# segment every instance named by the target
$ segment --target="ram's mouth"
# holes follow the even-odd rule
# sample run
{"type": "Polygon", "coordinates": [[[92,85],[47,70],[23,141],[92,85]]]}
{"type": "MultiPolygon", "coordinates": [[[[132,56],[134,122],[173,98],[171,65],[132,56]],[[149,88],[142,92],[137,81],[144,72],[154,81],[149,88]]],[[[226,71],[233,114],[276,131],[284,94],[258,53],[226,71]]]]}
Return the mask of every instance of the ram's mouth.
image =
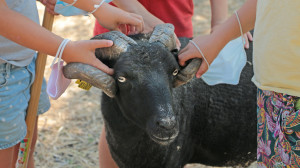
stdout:
{"type": "Polygon", "coordinates": [[[153,134],[150,134],[150,138],[155,142],[161,145],[168,145],[174,141],[178,134],[178,133],[175,134],[171,136],[165,137],[159,137],[153,134]]]}

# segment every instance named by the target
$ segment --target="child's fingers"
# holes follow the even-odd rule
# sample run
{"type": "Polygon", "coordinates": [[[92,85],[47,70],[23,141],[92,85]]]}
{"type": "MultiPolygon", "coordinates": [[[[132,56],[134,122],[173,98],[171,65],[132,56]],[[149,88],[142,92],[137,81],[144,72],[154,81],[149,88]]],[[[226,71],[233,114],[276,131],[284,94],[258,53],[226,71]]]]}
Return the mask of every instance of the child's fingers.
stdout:
{"type": "MultiPolygon", "coordinates": [[[[113,45],[113,41],[109,40],[89,40],[90,44],[88,45],[92,48],[91,49],[95,50],[97,48],[111,47],[113,45]]],[[[110,75],[114,74],[113,73],[113,69],[110,68],[99,60],[97,59],[96,59],[90,64],[93,66],[97,68],[110,75]]]]}
{"type": "Polygon", "coordinates": [[[249,32],[246,33],[249,41],[253,41],[253,37],[251,33],[249,32]]]}
{"type": "Polygon", "coordinates": [[[120,25],[119,26],[119,30],[117,31],[121,31],[123,34],[127,34],[127,25],[126,24],[122,24],[120,25]]]}
{"type": "Polygon", "coordinates": [[[253,41],[253,38],[251,33],[249,32],[248,32],[243,35],[245,40],[245,46],[243,46],[247,49],[249,49],[249,41],[253,41]]]}
{"type": "Polygon", "coordinates": [[[247,34],[244,34],[243,36],[245,40],[244,48],[248,49],[249,47],[249,42],[247,34]]]}
{"type": "Polygon", "coordinates": [[[47,12],[48,12],[53,15],[59,15],[59,14],[48,8],[46,8],[47,12]]]}
{"type": "Polygon", "coordinates": [[[136,28],[136,33],[135,34],[143,32],[145,28],[145,24],[143,19],[142,16],[134,14],[132,15],[141,21],[141,27],[139,30],[137,26],[136,28]]]}
{"type": "Polygon", "coordinates": [[[179,55],[187,51],[188,49],[187,45],[186,47],[185,47],[179,51],[178,55],[179,55]]]}
{"type": "Polygon", "coordinates": [[[95,55],[95,49],[98,48],[109,47],[113,45],[113,42],[110,40],[86,40],[84,41],[76,41],[74,42],[70,41],[67,45],[63,53],[63,55],[62,59],[68,63],[75,62],[79,62],[90,65],[99,69],[108,74],[113,74],[113,70],[106,65],[101,62],[95,55]]]}
{"type": "Polygon", "coordinates": [[[108,75],[112,75],[114,73],[113,69],[110,68],[99,60],[97,59],[95,59],[95,60],[92,65],[92,66],[97,68],[104,72],[105,73],[110,74],[108,75]]]}
{"type": "MultiPolygon", "coordinates": [[[[113,45],[113,41],[109,40],[90,40],[90,42],[91,42],[89,46],[91,47],[91,49],[95,50],[97,48],[111,47],[113,45]]],[[[94,59],[96,60],[92,62],[92,66],[96,67],[97,68],[110,75],[114,74],[113,73],[113,69],[109,68],[107,65],[103,64],[100,60],[96,59],[94,59]]]]}
{"type": "Polygon", "coordinates": [[[47,3],[46,0],[40,0],[40,2],[44,5],[48,4],[47,3]]]}
{"type": "Polygon", "coordinates": [[[196,74],[196,78],[200,78],[208,69],[208,66],[205,61],[202,61],[202,62],[199,69],[196,74]]]}
{"type": "Polygon", "coordinates": [[[47,3],[48,3],[55,6],[56,2],[56,0],[48,0],[47,3]]]}
{"type": "Polygon", "coordinates": [[[52,2],[48,0],[49,1],[45,0],[44,0],[45,4],[44,4],[46,7],[46,9],[50,14],[57,15],[59,14],[54,11],[56,2],[52,2]]]}
{"type": "Polygon", "coordinates": [[[144,23],[143,19],[140,15],[136,15],[136,14],[131,13],[127,16],[129,17],[126,17],[126,20],[124,20],[126,23],[132,26],[135,26],[136,27],[136,31],[138,32],[142,32],[144,29],[144,23]]]}
{"type": "Polygon", "coordinates": [[[54,10],[55,6],[55,4],[50,3],[52,2],[47,1],[46,6],[49,8],[54,10]]]}
{"type": "MultiPolygon", "coordinates": [[[[182,66],[184,66],[186,61],[197,57],[197,55],[194,55],[192,49],[191,51],[191,47],[187,47],[189,46],[186,47],[180,51],[178,58],[179,58],[179,64],[182,66]]],[[[207,71],[208,67],[208,66],[205,61],[202,61],[202,62],[199,69],[196,74],[196,77],[199,78],[207,71]]]]}
{"type": "Polygon", "coordinates": [[[127,34],[132,35],[137,34],[136,31],[136,27],[134,26],[129,26],[129,33],[127,34]]]}
{"type": "Polygon", "coordinates": [[[113,41],[109,40],[89,40],[88,43],[89,41],[89,45],[91,49],[102,48],[107,47],[111,47],[113,45],[113,41]]]}

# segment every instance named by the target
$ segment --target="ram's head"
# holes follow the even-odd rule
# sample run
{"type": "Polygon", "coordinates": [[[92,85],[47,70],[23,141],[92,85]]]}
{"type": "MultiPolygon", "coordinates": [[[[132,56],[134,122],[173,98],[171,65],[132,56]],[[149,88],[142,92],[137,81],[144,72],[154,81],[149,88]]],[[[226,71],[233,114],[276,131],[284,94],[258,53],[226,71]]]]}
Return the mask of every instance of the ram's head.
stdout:
{"type": "Polygon", "coordinates": [[[192,79],[201,64],[201,60],[197,59],[192,60],[186,67],[179,67],[176,55],[176,38],[173,25],[169,24],[163,24],[155,27],[154,31],[150,34],[138,35],[129,37],[119,32],[115,31],[110,32],[96,36],[92,39],[108,39],[114,41],[114,46],[107,48],[100,48],[96,50],[96,56],[103,62],[114,69],[115,74],[111,76],[91,66],[80,63],[69,63],[64,68],[64,76],[71,79],[80,79],[89,83],[96,87],[100,88],[107,95],[117,101],[119,108],[124,116],[141,128],[146,130],[149,135],[154,141],[164,145],[172,142],[176,137],[178,133],[178,120],[173,109],[172,92],[173,88],[177,87],[186,83],[192,79]]]}

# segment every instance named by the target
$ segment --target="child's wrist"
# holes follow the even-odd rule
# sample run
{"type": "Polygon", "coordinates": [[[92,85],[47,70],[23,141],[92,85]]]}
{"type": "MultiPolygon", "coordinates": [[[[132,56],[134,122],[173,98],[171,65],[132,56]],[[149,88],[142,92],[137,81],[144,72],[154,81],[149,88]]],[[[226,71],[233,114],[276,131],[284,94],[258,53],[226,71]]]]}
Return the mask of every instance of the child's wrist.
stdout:
{"type": "Polygon", "coordinates": [[[64,50],[62,54],[62,59],[66,62],[68,63],[69,61],[69,56],[73,54],[72,53],[74,42],[70,40],[66,45],[64,50]]]}
{"type": "Polygon", "coordinates": [[[104,2],[93,14],[94,17],[99,21],[101,21],[100,17],[106,16],[105,15],[105,13],[103,16],[103,11],[110,10],[110,7],[114,7],[108,4],[109,3],[104,2]]]}
{"type": "Polygon", "coordinates": [[[93,14],[93,16],[95,12],[99,10],[100,10],[101,7],[105,4],[105,0],[100,0],[99,3],[93,5],[94,9],[93,8],[90,12],[89,11],[87,15],[93,14]]]}

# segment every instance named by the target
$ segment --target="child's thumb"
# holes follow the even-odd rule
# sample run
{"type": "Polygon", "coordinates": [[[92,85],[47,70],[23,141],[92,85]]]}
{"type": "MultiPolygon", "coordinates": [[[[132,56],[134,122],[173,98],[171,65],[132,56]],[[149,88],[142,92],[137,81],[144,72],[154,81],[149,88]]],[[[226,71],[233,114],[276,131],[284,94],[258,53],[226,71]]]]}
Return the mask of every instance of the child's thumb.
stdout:
{"type": "Polygon", "coordinates": [[[179,64],[182,66],[184,66],[186,61],[190,60],[191,58],[192,60],[192,55],[189,51],[188,48],[184,48],[184,49],[180,51],[178,58],[179,58],[179,64]]]}

